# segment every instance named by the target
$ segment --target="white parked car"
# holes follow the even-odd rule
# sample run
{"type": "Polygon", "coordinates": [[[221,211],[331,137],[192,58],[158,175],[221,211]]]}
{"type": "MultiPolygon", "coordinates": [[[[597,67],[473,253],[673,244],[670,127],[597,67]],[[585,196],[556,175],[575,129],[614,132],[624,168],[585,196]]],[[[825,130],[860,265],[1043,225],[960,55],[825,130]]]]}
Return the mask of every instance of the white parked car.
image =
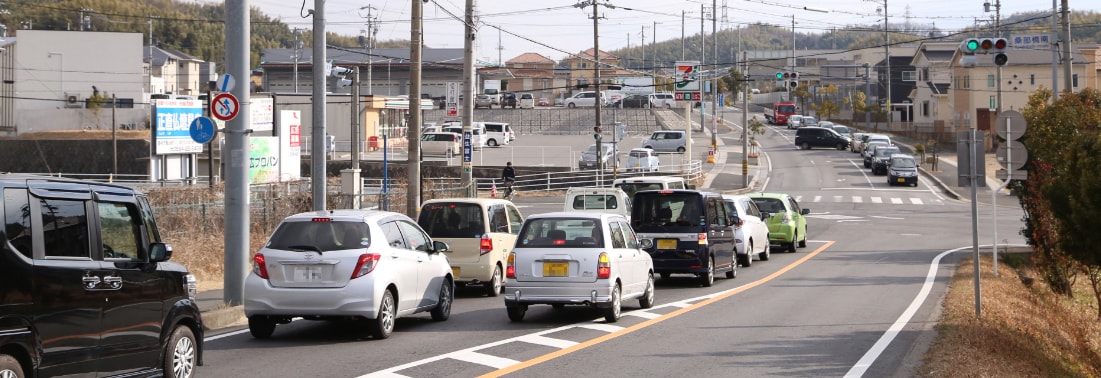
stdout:
{"type": "Polygon", "coordinates": [[[735,248],[738,264],[744,267],[750,267],[755,256],[764,262],[770,259],[770,248],[769,229],[766,221],[769,215],[761,212],[752,198],[745,195],[723,195],[723,199],[735,210],[735,248]]]}
{"type": "Polygon", "coordinates": [[[688,141],[684,130],[661,130],[659,131],[654,131],[647,139],[642,142],[642,147],[650,149],[656,152],[670,152],[685,153],[688,141]]]}
{"type": "Polygon", "coordinates": [[[526,219],[516,244],[508,259],[507,278],[504,300],[509,319],[515,322],[522,321],[529,306],[537,304],[549,304],[557,308],[569,305],[578,305],[599,308],[607,322],[614,322],[620,319],[622,300],[638,299],[640,308],[650,308],[654,303],[654,268],[650,255],[643,250],[628,220],[620,215],[582,212],[561,212],[533,215],[526,219]]]}
{"type": "Polygon", "coordinates": [[[654,154],[653,150],[645,148],[633,148],[628,153],[625,170],[629,171],[652,172],[658,171],[660,163],[659,157],[654,154]]]}
{"type": "Polygon", "coordinates": [[[653,93],[649,95],[653,107],[657,107],[669,109],[676,106],[676,99],[672,93],[653,93]]]}
{"type": "Polygon", "coordinates": [[[450,158],[461,154],[461,144],[462,138],[460,134],[448,132],[429,132],[423,134],[421,138],[421,154],[424,156],[441,156],[446,158],[450,158]]]}
{"type": "MultiPolygon", "coordinates": [[[[596,107],[596,91],[585,91],[584,92],[580,92],[565,100],[565,106],[569,108],[580,107],[596,107]]],[[[609,102],[606,93],[602,91],[600,95],[601,97],[601,105],[606,106],[609,102]]]]}
{"type": "Polygon", "coordinates": [[[521,109],[534,109],[536,104],[535,99],[531,93],[522,93],[519,98],[519,105],[521,109]]]}
{"type": "MultiPolygon", "coordinates": [[[[475,122],[472,126],[471,130],[472,134],[472,148],[476,149],[480,149],[488,145],[489,138],[483,123],[479,122],[475,122]]],[[[443,132],[447,132],[456,133],[462,135],[463,133],[463,127],[456,122],[449,122],[444,124],[443,132]]]]}
{"type": "Polygon", "coordinates": [[[245,280],[244,310],[247,317],[251,334],[257,338],[269,338],[278,324],[287,324],[296,316],[312,320],[359,319],[373,338],[382,339],[389,337],[394,328],[396,318],[430,310],[433,321],[443,321],[449,318],[454,290],[451,266],[443,252],[449,251],[446,243],[433,241],[412,219],[400,213],[366,210],[331,210],[301,213],[285,218],[266,243],[254,256],[252,273],[245,280]]]}

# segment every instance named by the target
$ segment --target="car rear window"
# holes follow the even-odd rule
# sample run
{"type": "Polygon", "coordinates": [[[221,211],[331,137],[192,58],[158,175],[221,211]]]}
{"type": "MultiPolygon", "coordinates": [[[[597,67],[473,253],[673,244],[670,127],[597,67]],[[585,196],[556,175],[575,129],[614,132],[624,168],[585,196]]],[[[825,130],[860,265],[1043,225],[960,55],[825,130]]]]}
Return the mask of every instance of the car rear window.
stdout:
{"type": "Polygon", "coordinates": [[[334,221],[329,218],[316,218],[308,221],[295,221],[283,222],[274,232],[265,247],[270,249],[287,250],[315,250],[321,252],[369,247],[371,242],[368,224],[362,222],[334,221]]]}
{"type": "Polygon", "coordinates": [[[459,202],[439,202],[425,205],[422,209],[417,223],[433,238],[442,238],[446,237],[457,238],[479,238],[485,231],[482,208],[479,204],[459,202]]]}
{"type": "Polygon", "coordinates": [[[702,197],[701,193],[684,192],[648,191],[636,193],[632,209],[632,225],[636,232],[694,232],[704,223],[703,218],[704,213],[702,197]]]}
{"type": "Polygon", "coordinates": [[[527,248],[575,248],[579,247],[594,248],[600,248],[604,246],[600,222],[590,218],[546,218],[530,220],[525,223],[518,239],[519,246],[527,248]]]}
{"type": "Polygon", "coordinates": [[[783,203],[780,199],[772,198],[753,198],[754,203],[756,204],[758,208],[761,212],[774,213],[778,213],[786,210],[784,207],[783,203]]]}
{"type": "Polygon", "coordinates": [[[617,209],[620,205],[615,195],[606,195],[582,194],[574,197],[572,204],[572,208],[576,210],[590,210],[617,209]]]}

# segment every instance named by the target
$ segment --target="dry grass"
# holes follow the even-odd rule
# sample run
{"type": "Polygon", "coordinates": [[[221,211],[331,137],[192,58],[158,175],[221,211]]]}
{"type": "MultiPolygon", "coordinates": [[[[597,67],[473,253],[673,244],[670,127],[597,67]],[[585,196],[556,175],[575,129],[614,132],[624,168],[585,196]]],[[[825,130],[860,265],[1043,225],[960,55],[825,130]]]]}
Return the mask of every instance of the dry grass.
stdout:
{"type": "Polygon", "coordinates": [[[918,377],[1101,377],[1101,325],[1091,288],[1080,278],[1075,285],[1075,298],[1069,298],[1054,294],[1030,266],[1023,264],[1014,268],[1005,264],[999,266],[1000,276],[994,277],[991,258],[984,256],[980,261],[982,308],[982,318],[976,318],[973,285],[973,260],[965,259],[957,270],[944,303],[943,314],[936,328],[939,335],[925,357],[925,364],[919,369],[918,377]],[[1022,283],[1032,277],[1031,286],[1022,283]]]}

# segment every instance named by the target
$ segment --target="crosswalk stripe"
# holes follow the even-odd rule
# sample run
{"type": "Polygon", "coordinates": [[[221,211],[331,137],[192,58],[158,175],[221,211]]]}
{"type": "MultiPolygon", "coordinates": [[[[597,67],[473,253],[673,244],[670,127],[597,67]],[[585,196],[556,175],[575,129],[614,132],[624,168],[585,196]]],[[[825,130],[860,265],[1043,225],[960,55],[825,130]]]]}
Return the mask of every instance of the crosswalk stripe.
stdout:
{"type": "Polygon", "coordinates": [[[862,203],[863,201],[862,197],[858,196],[853,196],[852,198],[852,202],[857,203],[862,203]]]}
{"type": "Polygon", "coordinates": [[[843,198],[843,196],[833,196],[834,200],[834,202],[842,202],[843,198]]]}
{"type": "Polygon", "coordinates": [[[915,198],[911,197],[910,199],[912,204],[918,205],[922,205],[923,203],[923,201],[919,198],[915,198]]]}
{"type": "Polygon", "coordinates": [[[876,204],[883,203],[883,202],[881,197],[871,197],[872,204],[873,203],[878,203],[876,204]]]}
{"type": "Polygon", "coordinates": [[[901,204],[903,203],[902,199],[898,198],[891,198],[892,205],[893,204],[901,204]]]}
{"type": "Polygon", "coordinates": [[[815,196],[813,200],[813,202],[820,202],[821,200],[821,196],[815,196]]]}
{"type": "Polygon", "coordinates": [[[448,357],[458,360],[478,364],[484,365],[499,369],[520,363],[518,361],[514,360],[471,351],[462,351],[449,354],[448,357]]]}

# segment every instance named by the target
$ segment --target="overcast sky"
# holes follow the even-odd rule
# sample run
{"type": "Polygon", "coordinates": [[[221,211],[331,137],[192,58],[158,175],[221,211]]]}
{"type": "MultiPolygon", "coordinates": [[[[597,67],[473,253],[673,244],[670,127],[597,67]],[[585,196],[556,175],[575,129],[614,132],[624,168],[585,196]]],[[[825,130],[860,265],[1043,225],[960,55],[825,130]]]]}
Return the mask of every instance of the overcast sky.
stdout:
{"type": "MultiPolygon", "coordinates": [[[[488,62],[506,61],[524,52],[536,52],[555,60],[593,47],[592,7],[576,8],[577,1],[549,0],[477,0],[475,4],[480,23],[476,43],[476,57],[488,62]]],[[[777,25],[790,29],[793,15],[799,33],[818,33],[851,25],[882,25],[884,1],[840,0],[717,0],[719,30],[758,22],[777,25]]],[[[601,51],[640,45],[642,32],[649,44],[656,35],[658,41],[680,39],[682,34],[682,12],[685,12],[684,31],[688,37],[701,31],[701,4],[710,9],[713,1],[677,0],[602,0],[599,28],[601,51]]],[[[326,31],[355,37],[366,25],[368,11],[379,20],[378,40],[409,39],[411,0],[327,0],[325,4],[326,31]]],[[[890,25],[901,25],[907,22],[922,30],[934,25],[937,29],[950,32],[975,24],[975,19],[990,20],[994,14],[984,12],[983,0],[910,0],[886,2],[890,25]]],[[[424,6],[425,45],[436,48],[462,48],[464,0],[429,0],[424,6]]],[[[248,4],[292,27],[312,28],[312,18],[301,18],[302,8],[313,9],[316,0],[250,0],[248,4]]],[[[1018,12],[1051,10],[1051,4],[1044,1],[1003,1],[1001,12],[1003,18],[1018,12]]],[[[1074,0],[1070,9],[1097,11],[1101,6],[1099,1],[1074,0]]],[[[706,32],[711,33],[712,23],[709,18],[705,24],[706,32]]]]}

